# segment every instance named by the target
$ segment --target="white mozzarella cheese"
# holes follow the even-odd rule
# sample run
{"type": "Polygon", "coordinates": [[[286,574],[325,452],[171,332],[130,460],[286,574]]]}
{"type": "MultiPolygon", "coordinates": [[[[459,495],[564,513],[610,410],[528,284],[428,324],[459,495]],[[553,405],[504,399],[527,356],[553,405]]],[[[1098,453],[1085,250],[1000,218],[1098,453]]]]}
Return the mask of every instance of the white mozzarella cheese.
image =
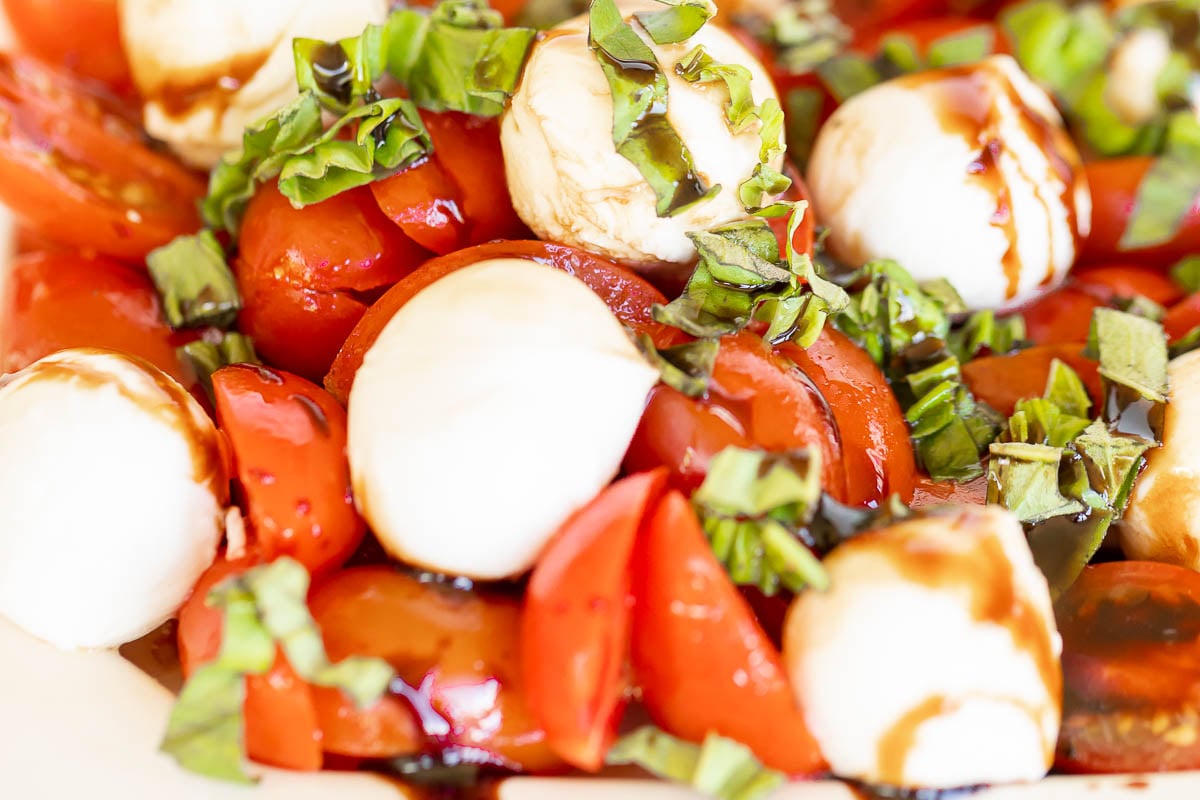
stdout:
{"type": "Polygon", "coordinates": [[[998,507],[961,507],[861,535],[838,547],[824,562],[831,582],[827,592],[806,592],[793,601],[784,632],[784,659],[807,722],[835,775],[895,786],[937,788],[1037,780],[1052,763],[1060,716],[1061,674],[1058,659],[1061,649],[1046,581],[1033,562],[1019,521],[998,507]]]}
{"type": "MultiPolygon", "coordinates": [[[[692,84],[675,74],[675,65],[694,47],[701,44],[718,63],[743,65],[750,71],[754,102],[777,97],[763,66],[732,36],[711,22],[685,43],[656,46],[635,21],[633,26],[654,52],[668,82],[668,119],[692,155],[696,173],[710,185],[721,185],[720,194],[673,216],[657,217],[655,194],[635,166],[616,152],[612,139],[613,101],[606,79],[588,43],[588,23],[585,15],[560,24],[534,46],[520,84],[502,121],[501,135],[508,185],[516,212],[539,237],[633,263],[687,263],[695,258],[695,250],[685,233],[747,218],[737,187],[749,177],[759,160],[760,138],[757,123],[738,134],[731,132],[725,119],[728,96],[722,84],[692,84]]],[[[621,3],[626,20],[637,10],[663,7],[654,3],[621,3]]],[[[781,167],[782,154],[771,165],[781,167]]]]}
{"type": "Polygon", "coordinates": [[[1141,28],[1130,33],[1115,47],[1110,57],[1105,98],[1111,108],[1127,125],[1140,125],[1149,121],[1158,113],[1160,107],[1156,85],[1159,76],[1166,67],[1171,54],[1171,42],[1165,30],[1157,28],[1141,28]]]}
{"type": "Polygon", "coordinates": [[[224,0],[165,2],[158,0],[119,0],[122,37],[136,86],[144,100],[144,124],[150,134],[164,141],[191,165],[210,168],[227,151],[240,149],[244,128],[279,109],[297,95],[291,40],[303,36],[331,41],[360,34],[368,23],[381,23],[387,14],[388,0],[224,0]]]}
{"type": "Polygon", "coordinates": [[[493,259],[453,272],[422,291],[397,313],[365,356],[349,398],[349,456],[356,501],[381,543],[394,557],[435,571],[478,578],[500,578],[519,574],[531,567],[543,545],[570,514],[593,497],[615,474],[657,377],[602,301],[579,280],[555,269],[522,259],[493,259]]]}
{"type": "Polygon", "coordinates": [[[229,486],[214,426],[193,398],[168,376],[145,362],[105,350],[64,350],[5,378],[0,396],[0,498],[0,613],[36,636],[64,649],[117,647],[164,622],[184,600],[202,571],[212,562],[221,534],[222,505],[229,486]]]}
{"type": "Polygon", "coordinates": [[[874,258],[894,258],[921,280],[947,278],[972,308],[998,308],[1026,302],[1060,282],[1075,259],[1078,241],[1090,228],[1091,202],[1080,160],[1050,100],[1008,56],[995,56],[973,65],[913,74],[877,85],[846,101],[823,126],[814,145],[807,178],[818,219],[831,230],[827,242],[836,257],[855,266],[874,258]]]}

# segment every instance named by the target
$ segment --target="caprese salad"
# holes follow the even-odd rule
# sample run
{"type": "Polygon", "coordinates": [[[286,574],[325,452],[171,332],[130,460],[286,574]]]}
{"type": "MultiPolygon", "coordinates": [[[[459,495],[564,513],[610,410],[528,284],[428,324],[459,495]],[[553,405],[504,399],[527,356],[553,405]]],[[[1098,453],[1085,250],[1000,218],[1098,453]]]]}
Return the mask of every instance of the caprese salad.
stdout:
{"type": "Polygon", "coordinates": [[[262,769],[380,773],[431,790],[466,791],[507,775],[603,774],[630,766],[725,800],[752,800],[788,782],[834,777],[883,796],[1039,781],[1044,775],[1200,769],[1200,83],[1200,4],[1195,0],[726,0],[442,0],[420,7],[379,0],[3,0],[18,46],[0,55],[0,198],[17,220],[16,246],[0,285],[0,615],[32,637],[67,651],[116,649],[149,634],[170,639],[184,678],[159,744],[181,773],[252,784],[262,769]]]}

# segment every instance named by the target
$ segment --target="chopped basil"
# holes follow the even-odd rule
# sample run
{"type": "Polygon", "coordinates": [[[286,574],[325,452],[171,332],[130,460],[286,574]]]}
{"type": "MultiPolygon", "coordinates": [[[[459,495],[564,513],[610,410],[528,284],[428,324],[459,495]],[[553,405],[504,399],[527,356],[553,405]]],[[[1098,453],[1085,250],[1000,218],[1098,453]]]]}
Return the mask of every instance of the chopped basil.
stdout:
{"type": "Polygon", "coordinates": [[[1190,209],[1200,203],[1200,121],[1191,110],[1173,113],[1168,124],[1165,149],[1146,172],[1139,185],[1133,213],[1128,222],[1119,244],[1120,249],[1127,250],[1153,246],[1170,240],[1175,234],[1190,209]]]}
{"type": "MultiPolygon", "coordinates": [[[[777,13],[766,30],[760,33],[774,48],[776,62],[794,74],[811,72],[815,67],[841,53],[852,39],[852,30],[832,13],[826,0],[808,0],[802,3],[786,3],[777,13]]],[[[761,21],[747,20],[747,28],[761,27],[761,21]]]]}
{"type": "Polygon", "coordinates": [[[1165,335],[1160,324],[1148,319],[1109,308],[1097,308],[1093,314],[1088,346],[1089,355],[1099,360],[1099,374],[1110,384],[1127,389],[1144,399],[1156,403],[1166,403],[1168,350],[1165,335]]]}
{"type": "Polygon", "coordinates": [[[661,45],[678,43],[687,40],[700,30],[703,26],[715,13],[715,7],[707,0],[656,0],[670,7],[662,10],[636,12],[635,17],[654,42],[661,45]]]}
{"type": "Polygon", "coordinates": [[[1200,255],[1192,255],[1183,258],[1172,266],[1170,275],[1174,282],[1188,294],[1200,291],[1200,255]]]}
{"type": "Polygon", "coordinates": [[[171,327],[175,329],[207,326],[228,327],[232,325],[241,307],[241,300],[234,277],[226,262],[224,251],[212,232],[205,230],[197,234],[181,236],[149,253],[146,260],[148,271],[162,301],[164,314],[171,327]]]}
{"type": "Polygon", "coordinates": [[[994,38],[991,27],[987,25],[981,25],[939,38],[931,43],[927,49],[927,62],[931,68],[940,68],[970,63],[981,60],[994,52],[994,38]]]}
{"type": "Polygon", "coordinates": [[[1060,490],[1059,471],[1062,449],[1046,445],[1003,443],[996,442],[990,446],[991,455],[988,474],[988,502],[1002,505],[1014,513],[1025,523],[1034,524],[1056,516],[1081,513],[1087,508],[1080,500],[1065,497],[1060,490]]]}
{"type": "Polygon", "coordinates": [[[637,729],[618,740],[607,754],[606,763],[613,765],[636,765],[659,777],[688,787],[716,800],[758,800],[772,793],[787,781],[784,775],[763,766],[745,745],[709,732],[701,746],[674,737],[656,728],[648,726],[637,729]]]}
{"type": "Polygon", "coordinates": [[[1169,355],[1172,359],[1184,354],[1200,348],[1200,324],[1187,332],[1186,334],[1169,345],[1169,355]]]}
{"type": "Polygon", "coordinates": [[[323,106],[340,114],[349,111],[355,102],[368,96],[383,70],[383,27],[369,24],[360,36],[332,42],[306,38],[293,39],[293,53],[298,86],[301,92],[312,92],[323,106]]]}
{"type": "Polygon", "coordinates": [[[934,480],[968,481],[982,475],[981,456],[998,431],[1000,421],[996,413],[985,404],[978,402],[962,382],[958,361],[950,354],[942,360],[908,373],[905,379],[914,400],[908,407],[905,413],[918,462],[934,480]]]}
{"type": "Polygon", "coordinates": [[[236,332],[219,332],[214,335],[206,334],[204,338],[188,343],[175,351],[182,361],[190,365],[208,395],[212,398],[212,374],[221,368],[232,364],[245,363],[260,363],[250,337],[236,332]]]}
{"type": "Polygon", "coordinates": [[[816,70],[823,83],[836,100],[840,103],[881,82],[884,78],[879,69],[868,59],[858,54],[848,53],[830,59],[817,66],[816,70]]]}
{"type": "Polygon", "coordinates": [[[785,122],[787,149],[788,157],[802,173],[806,172],[808,163],[819,126],[824,102],[824,95],[819,89],[808,87],[790,89],[783,98],[786,106],[785,122]]]}
{"type": "Polygon", "coordinates": [[[1014,47],[1014,56],[1029,75],[1068,102],[1086,85],[1092,76],[1102,71],[1116,35],[1102,8],[1095,4],[1083,4],[1069,8],[1056,0],[1034,0],[1007,8],[1000,16],[1000,21],[1014,47]]]}
{"type": "Polygon", "coordinates": [[[1062,361],[1056,358],[1052,360],[1043,397],[1056,406],[1065,414],[1077,417],[1086,417],[1092,405],[1091,397],[1078,373],[1062,361]]]}
{"type": "Polygon", "coordinates": [[[702,45],[697,45],[684,56],[675,66],[675,72],[686,81],[696,83],[723,82],[730,98],[725,107],[728,126],[735,133],[745,130],[758,118],[750,86],[751,74],[748,68],[739,64],[719,64],[710,56],[702,45]]]}
{"type": "Polygon", "coordinates": [[[643,334],[638,339],[639,348],[651,363],[660,371],[660,381],[689,397],[702,397],[707,394],[713,368],[719,349],[719,338],[702,339],[662,349],[657,348],[648,335],[643,334]]]}
{"type": "Polygon", "coordinates": [[[589,4],[588,0],[530,0],[522,5],[516,20],[521,26],[542,30],[551,28],[586,11],[589,4]]]}
{"type": "Polygon", "coordinates": [[[1162,322],[1166,314],[1166,308],[1143,295],[1135,295],[1131,297],[1120,297],[1114,298],[1112,305],[1119,310],[1137,316],[1142,317],[1156,323],[1162,322]]]}
{"type": "Polygon", "coordinates": [[[1156,446],[1155,442],[1138,436],[1111,431],[1103,422],[1096,420],[1073,442],[1073,448],[1079,455],[1086,472],[1090,489],[1095,493],[1097,499],[1109,508],[1119,517],[1124,511],[1130,497],[1134,483],[1144,464],[1144,453],[1156,446]]]}
{"type": "Polygon", "coordinates": [[[851,288],[850,303],[834,320],[838,328],[865,349],[880,366],[888,370],[896,356],[910,346],[932,339],[947,339],[950,331],[950,323],[941,300],[923,291],[909,273],[893,260],[876,260],[866,264],[849,279],[848,284],[851,288]]]}
{"type": "Polygon", "coordinates": [[[981,310],[972,314],[963,325],[951,333],[947,341],[948,346],[961,362],[969,361],[982,353],[997,354],[1006,354],[1021,346],[1026,334],[1024,318],[1018,314],[997,319],[993,310],[981,310]]]}

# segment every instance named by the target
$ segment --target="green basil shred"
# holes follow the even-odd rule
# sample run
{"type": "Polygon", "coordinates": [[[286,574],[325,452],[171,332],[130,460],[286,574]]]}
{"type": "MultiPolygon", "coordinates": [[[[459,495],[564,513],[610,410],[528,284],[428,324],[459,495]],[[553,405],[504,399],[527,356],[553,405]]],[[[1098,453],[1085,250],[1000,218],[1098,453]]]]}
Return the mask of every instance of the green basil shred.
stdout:
{"type": "Polygon", "coordinates": [[[745,745],[710,732],[700,746],[674,737],[652,726],[637,729],[618,740],[608,752],[606,762],[611,765],[636,765],[659,777],[688,787],[715,800],[762,800],[786,782],[786,776],[763,766],[745,745]]]}
{"type": "Polygon", "coordinates": [[[206,230],[194,235],[181,236],[149,253],[146,260],[148,272],[162,301],[164,316],[173,329],[213,326],[224,328],[232,326],[242,305],[233,274],[227,264],[224,250],[212,232],[206,230]]]}

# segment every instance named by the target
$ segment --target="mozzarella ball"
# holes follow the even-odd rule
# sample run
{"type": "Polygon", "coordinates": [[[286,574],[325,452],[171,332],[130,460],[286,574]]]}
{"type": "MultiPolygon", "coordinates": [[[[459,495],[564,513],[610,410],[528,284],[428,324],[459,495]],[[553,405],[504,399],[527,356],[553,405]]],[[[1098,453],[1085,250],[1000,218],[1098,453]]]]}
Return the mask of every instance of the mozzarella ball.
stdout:
{"type": "Polygon", "coordinates": [[[1156,85],[1159,76],[1166,67],[1171,54],[1171,42],[1165,30],[1157,28],[1142,28],[1131,32],[1114,48],[1109,61],[1105,100],[1125,124],[1137,126],[1150,121],[1158,112],[1160,107],[1156,85]]]}
{"type": "Polygon", "coordinates": [[[144,101],[144,123],[149,134],[164,141],[187,162],[200,168],[212,167],[225,152],[241,149],[243,129],[281,108],[297,96],[292,40],[298,36],[331,41],[360,34],[368,23],[381,23],[387,15],[388,0],[340,0],[337,4],[321,0],[119,0],[122,37],[135,83],[144,101]]]}
{"type": "Polygon", "coordinates": [[[1048,96],[1007,56],[995,56],[972,65],[918,73],[882,83],[846,101],[826,122],[815,141],[807,178],[818,219],[830,229],[828,244],[834,256],[855,266],[873,258],[895,258],[919,280],[948,279],[972,308],[1000,308],[1026,302],[1061,281],[1075,259],[1080,239],[1090,227],[1091,201],[1079,156],[1048,96]]]}
{"type": "Polygon", "coordinates": [[[1164,414],[1163,446],[1147,452],[1147,466],[1138,479],[1120,527],[1122,548],[1129,559],[1162,561],[1200,570],[1200,450],[1196,447],[1200,439],[1200,351],[1193,351],[1171,360],[1169,367],[1170,399],[1164,414]]]}
{"type": "Polygon", "coordinates": [[[603,302],[582,281],[550,267],[523,259],[493,259],[453,272],[420,292],[392,318],[363,359],[349,398],[349,457],[356,501],[383,546],[394,557],[437,572],[487,579],[515,576],[531,567],[544,544],[572,512],[593,498],[616,473],[657,376],[603,302]]]}
{"type": "MultiPolygon", "coordinates": [[[[539,237],[635,264],[683,264],[695,259],[695,250],[686,233],[748,218],[738,196],[738,186],[750,177],[759,159],[760,139],[757,121],[736,135],[726,123],[727,91],[722,83],[692,84],[675,74],[675,65],[694,47],[701,44],[718,63],[743,65],[750,70],[754,102],[777,97],[766,71],[731,34],[710,23],[684,43],[656,46],[635,20],[633,27],[654,52],[669,85],[667,118],[691,154],[696,172],[709,186],[721,185],[720,193],[673,216],[657,217],[655,193],[634,165],[616,152],[612,137],[613,103],[607,81],[594,53],[589,49],[587,15],[562,23],[534,45],[520,84],[500,125],[508,186],[518,215],[539,237]]],[[[658,3],[621,5],[627,21],[636,10],[662,8],[658,3]]],[[[782,153],[771,163],[776,169],[782,166],[782,153]]]]}
{"type": "Polygon", "coordinates": [[[138,637],[162,623],[178,608],[215,556],[228,483],[215,428],[196,401],[169,376],[142,360],[99,349],[63,350],[5,378],[0,397],[0,498],[0,613],[35,636],[64,649],[114,647],[138,637]]]}
{"type": "Polygon", "coordinates": [[[947,509],[857,537],[838,547],[824,562],[831,586],[825,593],[804,592],[791,605],[784,632],[784,659],[807,722],[835,775],[891,786],[937,788],[1037,780],[1052,764],[1061,710],[1060,638],[1056,631],[1047,582],[1034,564],[1018,519],[1000,507],[962,507],[947,509]]]}

